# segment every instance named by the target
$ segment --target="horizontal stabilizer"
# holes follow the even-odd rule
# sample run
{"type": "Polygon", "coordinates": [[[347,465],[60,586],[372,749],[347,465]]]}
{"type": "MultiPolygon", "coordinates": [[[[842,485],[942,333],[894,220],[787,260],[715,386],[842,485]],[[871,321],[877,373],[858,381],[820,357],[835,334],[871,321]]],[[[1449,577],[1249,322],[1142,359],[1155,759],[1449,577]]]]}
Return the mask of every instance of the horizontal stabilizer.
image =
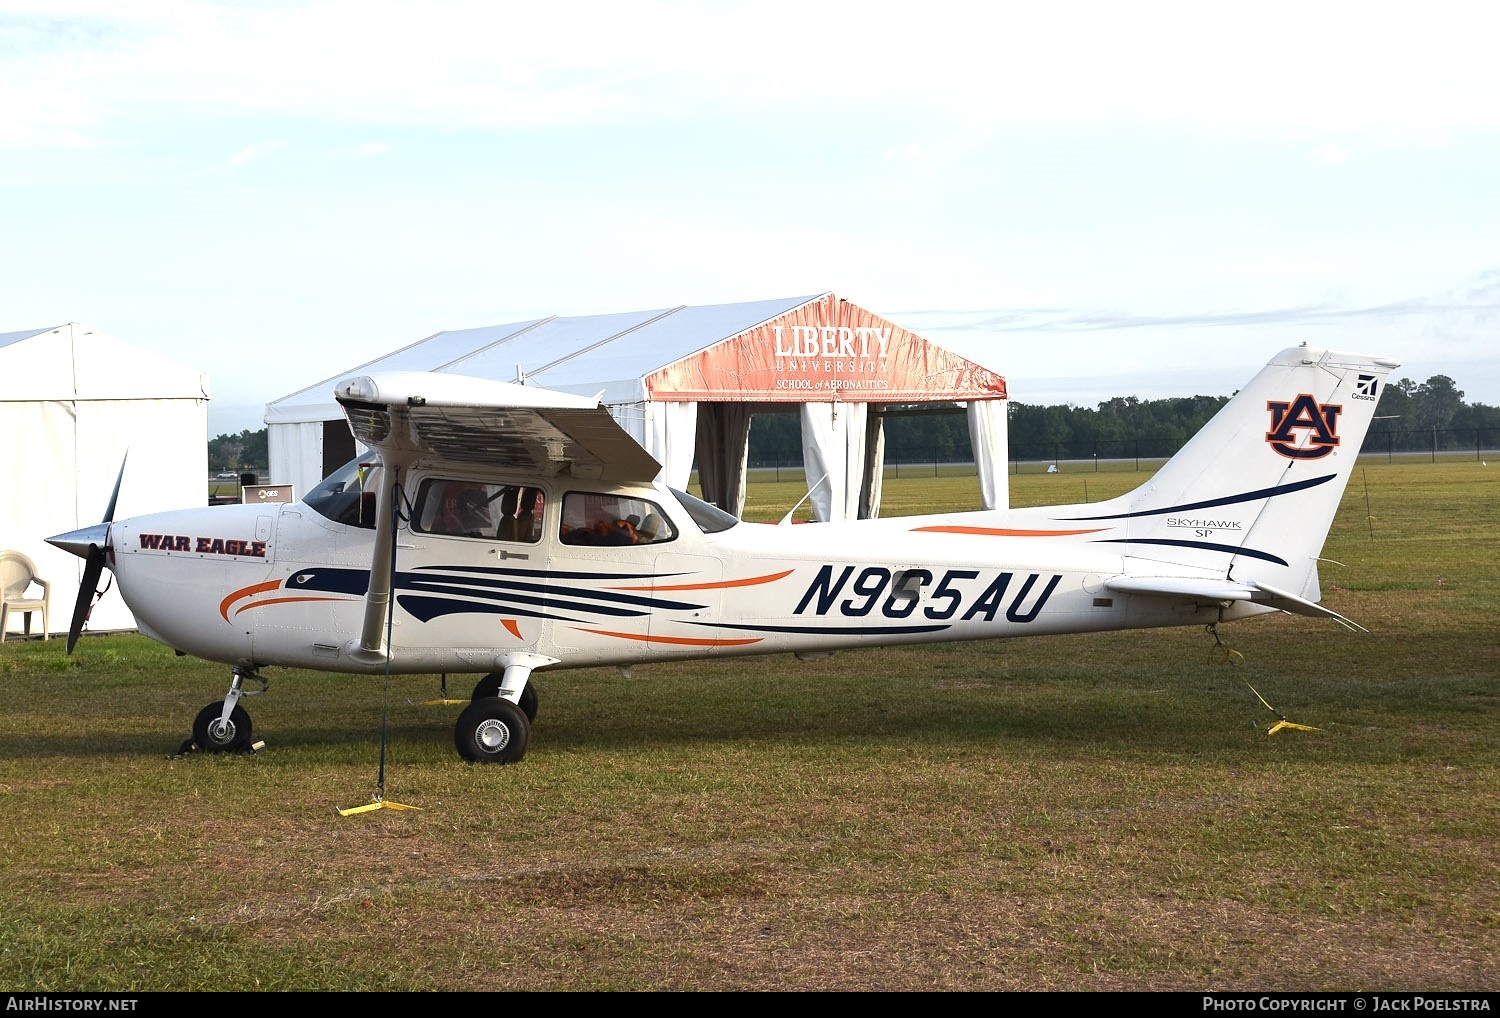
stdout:
{"type": "Polygon", "coordinates": [[[1286,591],[1258,581],[1250,581],[1266,596],[1254,598],[1259,603],[1264,603],[1288,612],[1313,617],[1332,618],[1352,630],[1368,633],[1368,629],[1330,609],[1286,591]]]}
{"type": "Polygon", "coordinates": [[[1258,590],[1253,587],[1229,581],[1203,578],[1169,577],[1119,577],[1106,581],[1105,586],[1109,589],[1118,592],[1211,602],[1228,602],[1236,600],[1254,600],[1258,590]]]}
{"type": "Polygon", "coordinates": [[[1271,585],[1252,580],[1247,584],[1208,578],[1166,577],[1135,577],[1121,576],[1106,581],[1105,586],[1115,592],[1202,602],[1229,602],[1241,600],[1263,605],[1287,612],[1312,617],[1334,619],[1351,630],[1369,632],[1366,628],[1328,608],[1271,585]]]}

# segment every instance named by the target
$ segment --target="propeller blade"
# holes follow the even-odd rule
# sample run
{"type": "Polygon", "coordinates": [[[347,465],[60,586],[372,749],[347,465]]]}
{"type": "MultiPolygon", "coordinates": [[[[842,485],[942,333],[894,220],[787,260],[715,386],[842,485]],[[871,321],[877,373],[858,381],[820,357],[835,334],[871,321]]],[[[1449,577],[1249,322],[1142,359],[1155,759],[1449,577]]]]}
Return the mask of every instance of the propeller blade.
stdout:
{"type": "Polygon", "coordinates": [[[89,617],[94,599],[99,593],[98,584],[106,563],[106,550],[109,546],[109,529],[114,517],[128,454],[128,449],[122,461],[102,522],[98,524],[46,539],[48,543],[84,559],[85,565],[71,621],[65,652],[71,654],[89,617]]]}
{"type": "Polygon", "coordinates": [[[97,593],[97,586],[105,564],[105,551],[97,545],[90,545],[82,578],[70,625],[65,653],[71,655],[91,610],[93,599],[97,593]]]}
{"type": "Polygon", "coordinates": [[[114,515],[128,457],[128,448],[122,459],[121,465],[102,522],[109,523],[113,521],[114,515]]]}

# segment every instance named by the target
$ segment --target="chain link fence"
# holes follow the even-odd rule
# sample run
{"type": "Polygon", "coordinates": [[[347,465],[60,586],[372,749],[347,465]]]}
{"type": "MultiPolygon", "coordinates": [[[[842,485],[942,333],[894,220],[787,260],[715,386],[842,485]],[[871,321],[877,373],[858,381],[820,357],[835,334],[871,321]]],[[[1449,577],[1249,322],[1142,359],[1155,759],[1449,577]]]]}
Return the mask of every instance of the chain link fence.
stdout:
{"type": "MultiPolygon", "coordinates": [[[[1182,444],[1147,438],[1099,442],[1091,440],[1010,445],[1009,467],[1010,473],[1099,470],[1102,463],[1118,469],[1121,464],[1142,471],[1153,471],[1176,452],[1182,444]]],[[[1429,428],[1425,429],[1382,429],[1367,436],[1361,451],[1361,457],[1409,461],[1424,458],[1434,462],[1468,458],[1483,462],[1500,454],[1500,433],[1487,428],[1429,428]]],[[[972,474],[977,470],[972,460],[955,459],[951,451],[888,444],[884,467],[888,478],[972,474]]],[[[802,479],[801,459],[751,455],[747,466],[759,479],[792,481],[802,479]]]]}

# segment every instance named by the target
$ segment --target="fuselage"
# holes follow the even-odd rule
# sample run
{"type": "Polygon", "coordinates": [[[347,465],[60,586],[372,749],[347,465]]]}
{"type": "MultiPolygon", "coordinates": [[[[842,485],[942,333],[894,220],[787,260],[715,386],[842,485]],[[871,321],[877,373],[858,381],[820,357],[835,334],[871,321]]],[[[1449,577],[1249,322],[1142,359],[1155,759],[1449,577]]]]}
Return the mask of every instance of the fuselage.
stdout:
{"type": "MultiPolygon", "coordinates": [[[[953,641],[1201,623],[1224,617],[1214,605],[1184,606],[1109,592],[1103,582],[1126,571],[1128,560],[1108,542],[1083,542],[1050,511],[973,512],[840,523],[756,524],[706,516],[667,487],[554,484],[530,478],[515,483],[542,496],[524,534],[492,530],[498,504],[483,529],[452,535],[423,520],[419,497],[397,527],[388,617],[390,670],[400,672],[488,672],[519,651],[569,667],[634,664],[655,659],[781,653],[814,654],[861,646],[953,641]],[[579,543],[582,506],[631,513],[610,522],[620,539],[579,543]],[[639,517],[655,515],[664,531],[649,536],[639,517]]],[[[143,634],[184,653],[232,664],[379,673],[387,664],[356,653],[378,538],[370,520],[340,523],[326,502],[208,507],[135,517],[110,526],[111,568],[143,634]]],[[[408,480],[413,492],[440,481],[417,474],[408,480]]],[[[1261,610],[1244,604],[1234,614],[1256,614],[1261,610]]]]}

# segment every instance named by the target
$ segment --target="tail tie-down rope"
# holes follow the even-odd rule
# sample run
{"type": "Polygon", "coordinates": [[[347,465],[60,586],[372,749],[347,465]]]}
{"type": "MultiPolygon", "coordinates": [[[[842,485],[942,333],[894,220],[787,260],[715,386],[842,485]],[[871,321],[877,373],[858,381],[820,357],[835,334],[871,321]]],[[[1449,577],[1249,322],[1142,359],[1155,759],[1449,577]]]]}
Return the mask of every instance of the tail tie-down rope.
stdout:
{"type": "Polygon", "coordinates": [[[1285,715],[1273,707],[1246,681],[1247,686],[1260,702],[1278,718],[1277,723],[1269,727],[1266,732],[1267,735],[1272,735],[1283,729],[1288,729],[1302,731],[1320,731],[1324,729],[1294,723],[1286,719],[1285,715]]]}
{"type": "Polygon", "coordinates": [[[1205,627],[1207,632],[1213,636],[1215,643],[1209,654],[1209,663],[1214,664],[1239,666],[1244,663],[1244,655],[1223,643],[1217,630],[1217,622],[1205,627]]]}
{"type": "MultiPolygon", "coordinates": [[[[1205,628],[1214,638],[1215,643],[1209,654],[1209,663],[1214,664],[1239,666],[1244,663],[1244,656],[1238,651],[1231,648],[1220,639],[1216,624],[1210,624],[1205,628]]],[[[1261,703],[1277,717],[1278,721],[1267,729],[1266,734],[1273,735],[1284,729],[1304,731],[1320,731],[1324,729],[1298,724],[1290,721],[1279,711],[1270,705],[1247,680],[1245,684],[1261,703]]]]}

